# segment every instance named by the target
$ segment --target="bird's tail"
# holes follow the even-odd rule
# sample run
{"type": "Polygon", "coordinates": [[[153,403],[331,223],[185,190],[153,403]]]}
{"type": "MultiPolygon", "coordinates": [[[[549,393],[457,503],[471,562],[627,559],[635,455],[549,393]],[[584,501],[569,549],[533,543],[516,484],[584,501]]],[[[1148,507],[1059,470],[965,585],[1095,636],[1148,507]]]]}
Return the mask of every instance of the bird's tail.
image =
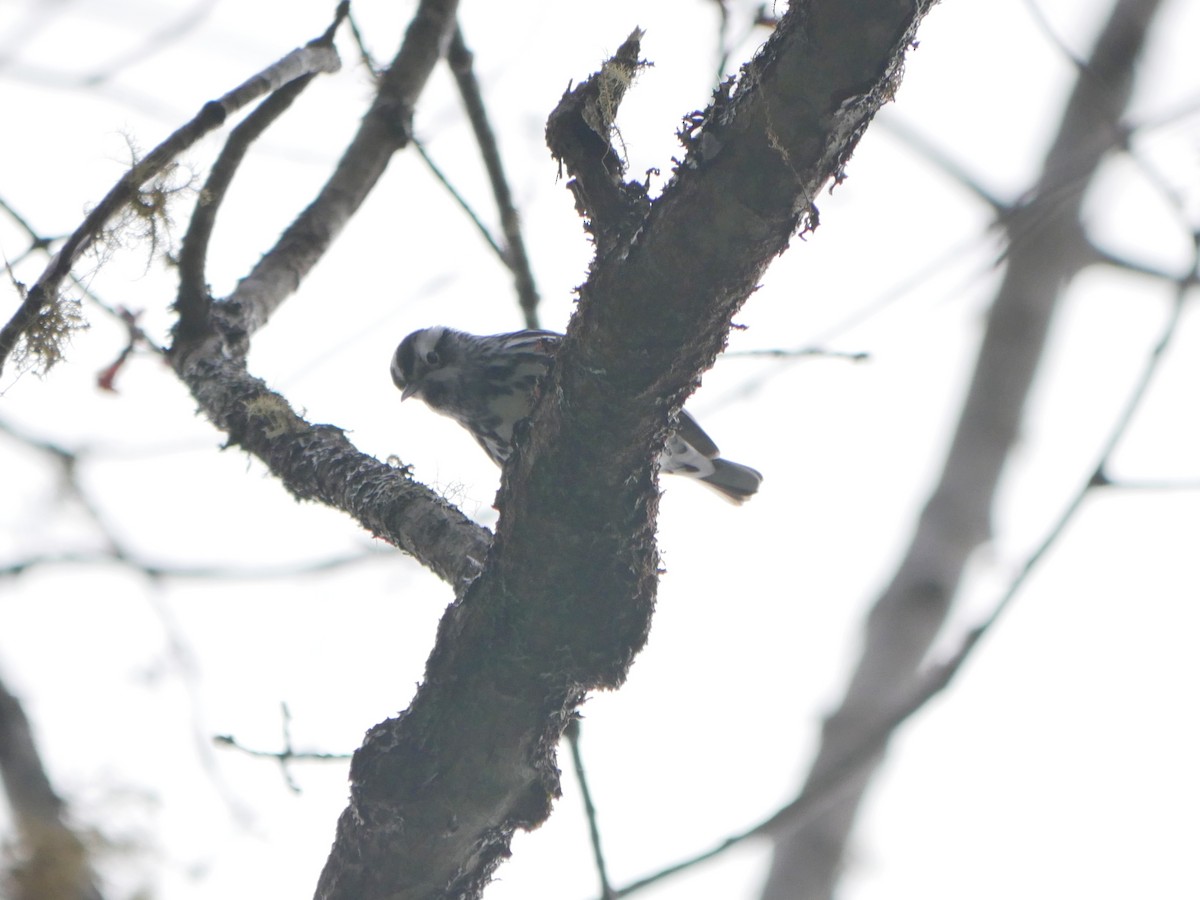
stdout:
{"type": "Polygon", "coordinates": [[[718,492],[726,499],[739,505],[756,493],[763,479],[762,475],[756,470],[744,465],[719,458],[711,459],[714,472],[699,479],[704,483],[718,492]]]}

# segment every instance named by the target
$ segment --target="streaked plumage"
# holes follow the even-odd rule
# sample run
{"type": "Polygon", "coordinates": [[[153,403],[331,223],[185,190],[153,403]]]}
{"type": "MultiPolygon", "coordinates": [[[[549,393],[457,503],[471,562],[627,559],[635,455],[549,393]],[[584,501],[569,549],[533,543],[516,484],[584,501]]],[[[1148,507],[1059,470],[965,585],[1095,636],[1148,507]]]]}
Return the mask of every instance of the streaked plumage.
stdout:
{"type": "MultiPolygon", "coordinates": [[[[556,332],[529,330],[489,336],[477,336],[438,326],[412,332],[399,344],[391,363],[392,378],[404,398],[418,396],[434,410],[452,418],[469,431],[497,464],[501,464],[511,455],[514,425],[531,413],[538,381],[547,373],[562,338],[556,332]]],[[[717,446],[685,410],[680,416],[677,430],[669,437],[659,459],[661,471],[695,477],[735,503],[740,503],[756,492],[763,477],[755,469],[721,459],[717,446]]]]}

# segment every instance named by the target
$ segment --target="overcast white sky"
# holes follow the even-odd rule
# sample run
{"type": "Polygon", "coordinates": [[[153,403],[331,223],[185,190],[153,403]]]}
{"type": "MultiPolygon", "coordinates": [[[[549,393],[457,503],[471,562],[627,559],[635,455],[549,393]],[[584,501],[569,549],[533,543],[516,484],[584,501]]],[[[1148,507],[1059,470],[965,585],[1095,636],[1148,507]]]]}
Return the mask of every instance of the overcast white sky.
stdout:
{"type": "MultiPolygon", "coordinates": [[[[740,316],[732,351],[810,345],[871,354],[870,362],[721,360],[689,405],[727,454],[766,473],[761,495],[737,509],[686,483],[667,481],[659,534],[665,564],[653,634],[626,687],[585,706],[584,740],[612,873],[618,886],[761,820],[789,797],[855,655],[858,623],[904,548],[952,427],[1002,250],[986,209],[895,136],[889,122],[919,131],[1006,199],[1031,182],[1074,72],[1022,0],[946,0],[927,18],[897,99],[861,142],[843,187],[819,200],[821,227],[778,261],[740,316]]],[[[280,581],[153,582],[115,566],[44,568],[0,583],[0,672],[26,702],[56,781],[81,819],[138,848],[110,854],[104,868],[119,897],[147,884],[161,897],[310,896],[347,794],[343,764],[295,765],[296,796],[271,763],[209,746],[211,734],[232,734],[249,747],[277,749],[284,700],[298,749],[350,752],[369,726],[407,705],[450,591],[410,560],[390,552],[353,570],[280,581]]],[[[1200,491],[1111,491],[1092,497],[952,691],[907,725],[865,809],[842,897],[1196,897],[1200,742],[1196,720],[1200,491]]],[[[461,430],[412,403],[401,408],[386,369],[394,344],[411,329],[440,322],[482,333],[521,326],[509,278],[413,153],[405,153],[314,275],[255,342],[250,366],[315,421],[342,426],[364,452],[398,456],[488,525],[498,472],[461,430]]],[[[135,0],[0,3],[0,196],[46,235],[68,232],[121,173],[129,138],[145,151],[200,107],[328,25],[333,3],[218,2],[165,52],[136,60],[90,91],[73,88],[205,4],[135,0]]],[[[122,348],[122,329],[94,310],[67,363],[43,379],[4,372],[0,421],[89,452],[81,481],[121,542],[157,564],[285,568],[375,545],[340,513],[294,503],[258,463],[227,450],[166,367],[144,354],[123,371],[116,396],[95,391],[94,377],[122,348]]],[[[461,16],[509,166],[549,327],[565,327],[590,249],[541,136],[546,115],[571,80],[584,78],[639,24],[648,68],[619,119],[633,173],[669,168],[679,119],[707,102],[715,66],[714,3],[465,4],[461,16]]],[[[1170,309],[1170,286],[1097,270],[1070,289],[996,515],[996,541],[975,560],[946,646],[988,608],[1088,473],[1170,309]]],[[[321,183],[371,96],[367,76],[344,40],[342,73],[318,80],[247,164],[219,221],[210,274],[216,294],[229,290],[321,183]]],[[[1200,73],[1194,65],[1200,6],[1175,0],[1158,22],[1133,106],[1138,159],[1164,175],[1195,224],[1200,213],[1200,73]]],[[[1192,304],[1153,391],[1116,458],[1114,475],[1136,481],[1196,482],[1200,475],[1200,318],[1192,304]]],[[[97,533],[42,459],[0,433],[0,566],[40,553],[99,547],[97,533]]],[[[1190,262],[1190,238],[1142,167],[1116,157],[1089,199],[1089,230],[1109,248],[1179,273],[1190,262]]],[[[568,774],[556,813],[541,831],[519,837],[487,900],[596,896],[576,784],[568,774]]],[[[438,72],[415,122],[430,151],[490,223],[491,201],[449,77],[438,72]]],[[[175,281],[162,263],[125,248],[88,276],[92,288],[164,335],[175,281]]],[[[756,897],[766,853],[752,847],[645,892],[647,900],[756,897]]],[[[1054,34],[1081,57],[1107,8],[1083,1],[1040,4],[1054,34]]],[[[389,58],[413,4],[362,3],[355,12],[379,58],[389,58]]],[[[0,214],[0,251],[14,260],[28,241],[0,214]]],[[[220,145],[217,137],[188,157],[200,173],[220,145]]],[[[755,31],[732,57],[743,60],[766,35],[755,31]]],[[[16,273],[31,283],[42,261],[31,258],[16,273]]]]}

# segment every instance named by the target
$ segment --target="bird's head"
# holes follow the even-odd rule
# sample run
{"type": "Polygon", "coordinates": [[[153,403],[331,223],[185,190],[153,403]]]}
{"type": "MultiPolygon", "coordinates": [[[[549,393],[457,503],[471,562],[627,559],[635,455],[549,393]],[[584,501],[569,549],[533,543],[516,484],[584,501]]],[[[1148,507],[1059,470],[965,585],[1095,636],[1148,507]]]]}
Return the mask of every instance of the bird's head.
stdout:
{"type": "Polygon", "coordinates": [[[461,355],[456,332],[441,326],[436,326],[413,332],[403,339],[392,358],[391,373],[393,381],[401,393],[402,400],[416,395],[435,408],[439,407],[457,373],[457,362],[461,355]]]}

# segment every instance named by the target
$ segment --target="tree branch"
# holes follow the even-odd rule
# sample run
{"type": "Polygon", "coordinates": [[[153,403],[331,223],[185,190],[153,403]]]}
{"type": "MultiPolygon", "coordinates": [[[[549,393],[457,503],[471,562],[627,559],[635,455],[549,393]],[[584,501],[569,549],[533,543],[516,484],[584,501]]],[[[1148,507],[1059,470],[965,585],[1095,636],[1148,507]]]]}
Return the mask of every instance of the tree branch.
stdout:
{"type": "Polygon", "coordinates": [[[583,761],[581,746],[581,717],[574,716],[565,731],[571,754],[573,768],[580,791],[588,826],[593,858],[600,884],[601,900],[613,900],[617,895],[612,887],[604,856],[598,819],[583,761]]]}
{"type": "Polygon", "coordinates": [[[477,214],[464,197],[452,183],[418,139],[412,138],[412,144],[438,182],[443,186],[468,217],[486,243],[501,261],[505,262],[506,253],[477,214]]]}
{"type": "Polygon", "coordinates": [[[813,196],[840,170],[869,120],[894,90],[904,52],[927,3],[817,1],[787,15],[761,54],[746,69],[736,95],[722,94],[703,119],[710,138],[696,141],[674,180],[638,223],[619,202],[613,220],[590,205],[599,254],[523,447],[504,472],[497,535],[483,573],[446,613],[420,689],[405,713],[370,730],[351,767],[351,799],[317,890],[317,898],[477,897],[508,848],[512,832],[543,822],[559,789],[554,747],[587,689],[619,686],[647,635],[657,582],[653,443],[662,440],[670,416],[723,344],[730,321],[766,266],[811,214],[813,196]]]}
{"type": "Polygon", "coordinates": [[[380,178],[393,154],[407,145],[412,135],[412,116],[417,101],[436,63],[441,59],[454,31],[457,0],[421,0],[395,58],[381,77],[378,92],[359,129],[323,188],[226,300],[216,305],[214,312],[233,351],[245,354],[249,335],[264,325],[282,302],[293,293],[337,237],[380,178]]]}
{"type": "Polygon", "coordinates": [[[195,340],[208,332],[210,325],[211,299],[208,288],[206,274],[208,248],[216,218],[237,170],[251,146],[291,105],[312,80],[313,75],[306,75],[291,82],[272,94],[231,131],[203,186],[181,246],[179,261],[180,286],[175,306],[179,318],[174,329],[175,335],[185,341],[195,340]]]}
{"type": "Polygon", "coordinates": [[[473,55],[465,42],[460,25],[456,25],[447,58],[479,147],[486,169],[500,217],[505,243],[502,259],[512,274],[527,328],[537,329],[539,325],[537,310],[539,297],[522,235],[519,216],[515,207],[499,152],[499,147],[488,117],[481,90],[473,70],[473,55]]]}
{"type": "Polygon", "coordinates": [[[284,398],[246,372],[244,361],[194,354],[177,372],[214,425],[228,435],[230,445],[239,446],[261,459],[297,499],[317,500],[351,515],[371,533],[408,552],[460,593],[478,572],[490,544],[490,534],[429,489],[411,480],[406,470],[393,468],[357,450],[336,426],[311,424],[296,414],[284,398]]]}
{"type": "Polygon", "coordinates": [[[575,88],[567,91],[549,117],[546,129],[546,139],[553,155],[572,177],[567,186],[575,196],[576,207],[596,241],[598,256],[604,256],[627,233],[641,222],[650,206],[645,186],[637,182],[625,182],[626,163],[612,141],[618,107],[643,63],[639,58],[642,31],[636,28],[600,70],[575,88]]]}
{"type": "MultiPolygon", "coordinates": [[[[807,783],[818,783],[912,692],[918,668],[944,620],[971,552],[988,537],[990,506],[1007,454],[1017,435],[1023,408],[1061,290],[1088,260],[1079,215],[1084,190],[1120,132],[1117,122],[1130,93],[1135,63],[1159,0],[1119,0],[1086,68],[1081,73],[1038,182],[1024,205],[1004,221],[1011,239],[1006,271],[992,308],[974,374],[940,480],[922,514],[905,559],[868,618],[861,659],[840,708],[826,721],[820,749],[807,783]]],[[[831,808],[778,840],[773,867],[763,894],[764,900],[829,897],[833,890],[846,840],[869,780],[882,754],[870,762],[831,808]]]]}
{"type": "MultiPolygon", "coordinates": [[[[394,151],[407,144],[414,105],[454,26],[455,2],[424,0],[410,25],[396,58],[382,77],[376,97],[359,130],[324,188],[227,300],[211,304],[204,322],[204,301],[195,302],[197,264],[191,264],[187,328],[178,329],[170,359],[210,420],[229,435],[230,441],[259,456],[298,498],[319,500],[350,513],[370,531],[412,554],[460,592],[479,570],[489,545],[489,534],[428,489],[411,481],[406,474],[361,453],[333,426],[315,426],[298,417],[285,400],[247,372],[244,359],[250,336],[292,291],[333,240],[379,178],[394,151]]],[[[253,128],[267,125],[270,115],[266,111],[253,128]]]]}
{"type": "Polygon", "coordinates": [[[97,240],[112,217],[136,199],[142,186],[171,166],[181,153],[224,123],[229,116],[256,99],[281,87],[294,79],[313,73],[336,71],[341,64],[331,42],[323,38],[296,50],[217,100],[206,103],[193,119],[175,132],[129,169],[59,249],[46,269],[27,293],[21,306],[0,332],[0,372],[19,340],[37,323],[45,308],[59,302],[59,288],[80,256],[97,240]]]}

